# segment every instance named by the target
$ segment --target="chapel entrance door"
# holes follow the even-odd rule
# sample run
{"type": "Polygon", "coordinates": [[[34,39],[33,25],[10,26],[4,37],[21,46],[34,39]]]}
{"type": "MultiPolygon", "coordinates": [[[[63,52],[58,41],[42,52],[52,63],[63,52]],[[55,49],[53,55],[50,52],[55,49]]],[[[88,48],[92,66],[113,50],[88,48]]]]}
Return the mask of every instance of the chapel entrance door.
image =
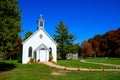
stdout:
{"type": "Polygon", "coordinates": [[[41,48],[40,51],[39,55],[40,53],[40,61],[43,62],[47,62],[47,50],[45,48],[41,48]]]}

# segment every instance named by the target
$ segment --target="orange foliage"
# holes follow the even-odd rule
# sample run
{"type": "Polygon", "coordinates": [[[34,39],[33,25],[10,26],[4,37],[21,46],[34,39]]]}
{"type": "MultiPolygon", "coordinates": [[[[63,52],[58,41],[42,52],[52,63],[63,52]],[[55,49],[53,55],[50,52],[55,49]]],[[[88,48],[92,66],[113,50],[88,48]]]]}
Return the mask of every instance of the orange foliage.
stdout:
{"type": "Polygon", "coordinates": [[[92,47],[90,43],[86,41],[84,41],[83,45],[84,43],[83,53],[87,56],[91,57],[93,54],[93,52],[92,47]]]}

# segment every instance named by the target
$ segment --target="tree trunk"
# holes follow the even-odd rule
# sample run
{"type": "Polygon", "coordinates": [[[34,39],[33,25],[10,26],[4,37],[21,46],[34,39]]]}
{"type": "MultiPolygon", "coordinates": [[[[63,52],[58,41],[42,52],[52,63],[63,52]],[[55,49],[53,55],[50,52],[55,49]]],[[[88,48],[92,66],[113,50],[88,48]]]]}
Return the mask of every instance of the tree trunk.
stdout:
{"type": "Polygon", "coordinates": [[[12,60],[11,56],[10,55],[10,60],[12,60]]]}
{"type": "Polygon", "coordinates": [[[61,54],[61,58],[64,60],[66,60],[66,54],[61,54]]]}

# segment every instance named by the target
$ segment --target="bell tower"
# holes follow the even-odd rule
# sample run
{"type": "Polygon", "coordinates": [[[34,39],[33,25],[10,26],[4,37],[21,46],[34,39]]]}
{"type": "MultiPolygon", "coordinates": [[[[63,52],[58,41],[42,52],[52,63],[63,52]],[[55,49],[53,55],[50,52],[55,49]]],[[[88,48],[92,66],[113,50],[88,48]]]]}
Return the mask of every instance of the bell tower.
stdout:
{"type": "Polygon", "coordinates": [[[44,30],[44,18],[43,20],[42,15],[40,15],[40,17],[38,21],[38,29],[43,28],[44,30]]]}

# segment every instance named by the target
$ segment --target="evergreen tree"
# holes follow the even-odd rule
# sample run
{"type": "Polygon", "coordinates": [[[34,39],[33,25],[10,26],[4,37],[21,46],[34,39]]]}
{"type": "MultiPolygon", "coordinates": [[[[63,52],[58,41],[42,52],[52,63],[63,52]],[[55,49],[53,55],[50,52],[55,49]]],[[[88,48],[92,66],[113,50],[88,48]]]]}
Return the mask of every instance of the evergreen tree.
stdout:
{"type": "Polygon", "coordinates": [[[73,40],[74,42],[75,38],[74,34],[69,34],[68,29],[68,28],[61,20],[58,25],[56,27],[56,33],[58,34],[54,34],[54,38],[58,45],[58,53],[60,53],[62,59],[66,59],[66,52],[67,54],[70,50],[68,49],[70,49],[69,46],[73,45],[73,40]]]}
{"type": "Polygon", "coordinates": [[[28,33],[27,31],[23,40],[24,41],[33,34],[31,31],[28,31],[28,33]]]}
{"type": "Polygon", "coordinates": [[[14,45],[15,47],[18,43],[17,42],[18,35],[20,31],[21,33],[21,17],[20,13],[21,13],[18,7],[18,0],[0,0],[0,54],[4,55],[14,50],[14,45]]]}

